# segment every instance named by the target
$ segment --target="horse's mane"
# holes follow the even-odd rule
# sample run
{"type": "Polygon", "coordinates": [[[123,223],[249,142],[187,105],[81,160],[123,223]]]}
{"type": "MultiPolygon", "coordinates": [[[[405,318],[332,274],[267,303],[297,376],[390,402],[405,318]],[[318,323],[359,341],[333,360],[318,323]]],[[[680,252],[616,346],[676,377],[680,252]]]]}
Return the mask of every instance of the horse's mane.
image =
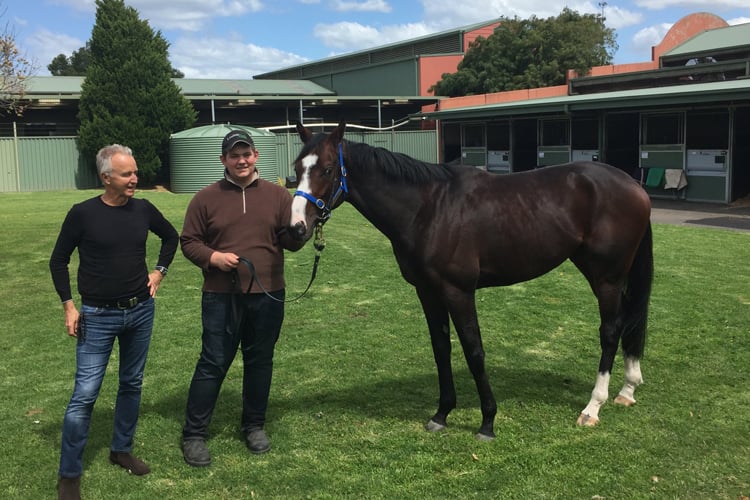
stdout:
{"type": "Polygon", "coordinates": [[[457,174],[456,167],[448,164],[437,164],[421,161],[402,153],[393,152],[381,147],[375,147],[367,144],[345,141],[347,156],[350,162],[358,167],[370,169],[378,169],[389,178],[401,180],[414,184],[422,184],[434,181],[446,182],[452,180],[457,174]]]}
{"type": "MultiPolygon", "coordinates": [[[[457,174],[460,167],[450,164],[434,164],[418,160],[404,154],[393,152],[381,147],[376,147],[363,143],[359,143],[346,140],[344,142],[346,153],[348,159],[346,167],[350,169],[353,164],[356,168],[369,169],[376,169],[392,179],[402,180],[414,184],[422,184],[434,181],[441,181],[446,182],[452,180],[457,174]]],[[[311,140],[305,144],[297,159],[301,159],[314,149],[326,138],[326,134],[315,134],[311,140]]]]}

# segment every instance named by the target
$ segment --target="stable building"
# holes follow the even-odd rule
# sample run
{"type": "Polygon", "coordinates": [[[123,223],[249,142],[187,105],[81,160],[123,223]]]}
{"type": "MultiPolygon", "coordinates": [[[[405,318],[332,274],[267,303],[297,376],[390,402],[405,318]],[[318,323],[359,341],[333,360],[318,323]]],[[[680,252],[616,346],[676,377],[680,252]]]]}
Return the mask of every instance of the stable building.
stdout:
{"type": "Polygon", "coordinates": [[[652,60],[644,63],[594,68],[588,76],[570,74],[567,85],[562,86],[446,99],[420,113],[421,118],[438,121],[443,161],[457,160],[464,164],[499,173],[517,172],[577,160],[594,160],[612,164],[640,180],[651,196],[696,201],[729,203],[750,194],[750,24],[731,26],[713,14],[699,13],[682,18],[671,29],[660,44],[652,49],[652,60]]]}

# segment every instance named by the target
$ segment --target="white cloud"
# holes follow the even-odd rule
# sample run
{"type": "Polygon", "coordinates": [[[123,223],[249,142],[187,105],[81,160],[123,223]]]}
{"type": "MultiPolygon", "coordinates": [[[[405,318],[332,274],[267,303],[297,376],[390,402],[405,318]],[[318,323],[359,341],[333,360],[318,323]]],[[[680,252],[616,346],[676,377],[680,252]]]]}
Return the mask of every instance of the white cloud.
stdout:
{"type": "Polygon", "coordinates": [[[640,13],[618,7],[605,6],[604,11],[605,22],[607,27],[619,30],[626,27],[638,25],[643,22],[643,15],[640,13]]]}
{"type": "MultiPolygon", "coordinates": [[[[187,31],[198,31],[217,18],[234,17],[262,10],[264,6],[262,0],[127,0],[126,5],[138,11],[140,19],[147,20],[152,27],[160,30],[169,29],[187,31]]],[[[62,5],[78,11],[95,13],[96,9],[95,0],[50,0],[52,4],[62,5]]]]}
{"type": "Polygon", "coordinates": [[[22,18],[15,16],[12,20],[12,25],[17,26],[24,26],[28,25],[28,20],[24,18],[22,18]]]}
{"type": "Polygon", "coordinates": [[[333,10],[341,12],[378,12],[387,13],[392,11],[391,7],[386,1],[382,0],[349,1],[345,0],[334,0],[332,3],[333,10]]]}
{"type": "Polygon", "coordinates": [[[314,36],[320,40],[327,47],[340,50],[353,51],[393,43],[399,41],[422,36],[433,32],[428,27],[420,23],[387,26],[381,29],[352,22],[341,22],[332,24],[319,24],[314,27],[314,36]]]}
{"type": "Polygon", "coordinates": [[[353,22],[340,22],[333,24],[318,24],[314,26],[313,31],[314,36],[322,42],[327,47],[338,49],[356,50],[360,48],[376,45],[380,39],[378,30],[372,27],[353,22]]]}
{"type": "Polygon", "coordinates": [[[271,71],[279,68],[305,63],[307,59],[291,53],[268,47],[262,47],[237,40],[231,40],[215,38],[180,38],[170,48],[170,59],[173,66],[183,72],[186,78],[237,79],[250,79],[253,75],[271,71]]]}
{"type": "Polygon", "coordinates": [[[47,65],[58,55],[62,53],[68,56],[85,45],[85,41],[60,33],[54,33],[45,29],[40,29],[30,36],[25,38],[24,43],[26,50],[35,55],[32,63],[38,70],[37,74],[42,75],[49,75],[47,65]]]}
{"type": "Polygon", "coordinates": [[[262,1],[258,0],[174,0],[170,1],[138,0],[130,0],[128,4],[137,10],[141,19],[147,19],[150,25],[159,29],[167,29],[187,31],[198,31],[215,20],[221,24],[223,18],[237,17],[262,10],[264,7],[262,1]]]}
{"type": "Polygon", "coordinates": [[[49,3],[53,5],[58,5],[65,6],[77,11],[84,12],[96,12],[95,0],[49,0],[49,3]]]}
{"type": "Polygon", "coordinates": [[[642,51],[646,54],[650,54],[651,47],[658,45],[663,39],[666,34],[673,25],[670,23],[663,23],[651,26],[642,29],[636,32],[632,39],[632,46],[639,51],[642,51]]]}

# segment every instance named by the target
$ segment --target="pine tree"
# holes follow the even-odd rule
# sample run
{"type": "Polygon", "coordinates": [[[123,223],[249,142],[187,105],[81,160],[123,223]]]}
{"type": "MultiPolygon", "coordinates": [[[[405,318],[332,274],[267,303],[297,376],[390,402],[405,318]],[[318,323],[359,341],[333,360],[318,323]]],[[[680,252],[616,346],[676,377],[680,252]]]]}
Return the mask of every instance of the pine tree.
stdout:
{"type": "Polygon", "coordinates": [[[97,0],[96,20],[90,40],[91,59],[87,68],[79,105],[79,150],[86,159],[93,159],[100,148],[108,144],[117,143],[129,146],[133,151],[139,167],[139,176],[142,184],[154,181],[162,166],[162,160],[167,158],[170,134],[191,127],[196,120],[196,113],[189,101],[182,96],[178,87],[171,79],[171,65],[168,60],[168,43],[159,32],[154,32],[147,21],[140,20],[136,10],[125,5],[123,0],[97,0]]]}

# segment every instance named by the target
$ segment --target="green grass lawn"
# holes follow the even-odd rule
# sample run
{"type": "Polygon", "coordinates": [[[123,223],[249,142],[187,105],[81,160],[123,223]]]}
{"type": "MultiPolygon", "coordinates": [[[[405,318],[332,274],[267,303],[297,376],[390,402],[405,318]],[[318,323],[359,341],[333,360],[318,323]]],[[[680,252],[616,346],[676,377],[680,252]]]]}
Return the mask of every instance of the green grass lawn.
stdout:
{"type": "MultiPolygon", "coordinates": [[[[536,280],[514,286],[478,291],[477,298],[489,376],[498,404],[495,441],[482,443],[473,438],[481,419],[477,393],[454,334],[453,362],[459,400],[446,431],[434,435],[422,429],[438,405],[437,377],[425,322],[413,289],[401,278],[387,240],[347,204],[336,210],[325,228],[326,245],[315,284],[305,298],[289,304],[277,351],[267,428],[273,449],[263,456],[250,455],[239,435],[241,359],[237,359],[224,384],[211,428],[212,466],[196,470],[184,464],[179,445],[187,389],[200,348],[200,271],[178,254],[157,296],[157,313],[147,368],[135,452],[153,468],[150,476],[134,477],[107,462],[118,368],[113,358],[94,414],[84,461],[83,496],[90,499],[383,498],[727,498],[750,495],[750,376],[750,288],[748,272],[750,234],[716,229],[654,225],[655,277],[646,354],[642,366],[645,382],[632,409],[605,405],[597,428],[578,428],[574,421],[589,399],[599,359],[597,305],[583,277],[569,263],[536,280]]],[[[0,498],[25,499],[55,498],[62,417],[72,390],[76,342],[65,334],[62,310],[49,277],[48,260],[62,220],[72,203],[97,195],[98,191],[0,194],[0,326],[0,422],[0,498]]],[[[314,251],[311,245],[287,257],[287,293],[291,298],[303,290],[309,280],[314,251]]],[[[179,230],[189,195],[147,191],[138,194],[153,201],[179,230]]],[[[609,393],[614,396],[621,386],[622,362],[618,356],[609,393]]],[[[151,266],[155,263],[158,239],[149,240],[151,266]]]]}

